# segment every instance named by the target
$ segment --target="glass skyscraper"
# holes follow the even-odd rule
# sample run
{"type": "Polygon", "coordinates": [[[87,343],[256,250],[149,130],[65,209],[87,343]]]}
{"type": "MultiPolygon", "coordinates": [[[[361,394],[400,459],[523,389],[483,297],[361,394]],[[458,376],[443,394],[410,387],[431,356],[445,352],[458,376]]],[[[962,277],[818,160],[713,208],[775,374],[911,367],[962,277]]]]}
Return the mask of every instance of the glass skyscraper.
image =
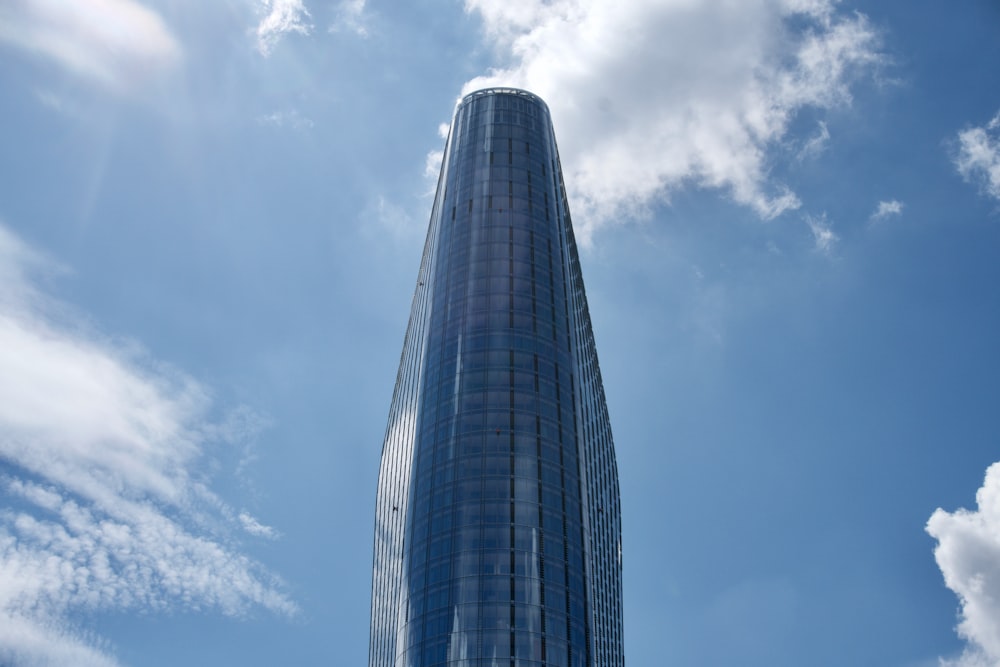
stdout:
{"type": "Polygon", "coordinates": [[[376,511],[369,667],[619,667],[623,665],[620,502],[613,442],[580,266],[549,111],[543,100],[522,90],[495,88],[471,93],[460,102],[450,129],[415,290],[382,452],[376,511]]]}

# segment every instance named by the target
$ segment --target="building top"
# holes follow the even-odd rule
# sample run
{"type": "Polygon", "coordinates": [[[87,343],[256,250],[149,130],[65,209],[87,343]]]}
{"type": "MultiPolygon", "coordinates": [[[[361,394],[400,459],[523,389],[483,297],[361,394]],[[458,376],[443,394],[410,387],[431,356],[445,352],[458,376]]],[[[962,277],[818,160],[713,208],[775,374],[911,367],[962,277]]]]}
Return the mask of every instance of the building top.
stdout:
{"type": "Polygon", "coordinates": [[[547,115],[549,111],[547,104],[538,96],[533,93],[522,89],[510,87],[491,87],[472,92],[464,96],[459,104],[459,108],[477,99],[488,96],[497,95],[504,95],[520,97],[539,105],[543,108],[547,115]]]}

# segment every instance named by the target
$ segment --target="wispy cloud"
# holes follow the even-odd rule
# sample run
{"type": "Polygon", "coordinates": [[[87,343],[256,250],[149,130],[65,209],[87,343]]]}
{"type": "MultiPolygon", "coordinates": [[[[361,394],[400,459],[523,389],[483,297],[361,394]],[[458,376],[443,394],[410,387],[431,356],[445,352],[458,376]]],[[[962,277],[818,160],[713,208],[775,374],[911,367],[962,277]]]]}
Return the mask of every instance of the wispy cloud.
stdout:
{"type": "Polygon", "coordinates": [[[938,541],[934,554],[947,586],[958,595],[961,605],[961,616],[957,629],[959,634],[969,642],[962,656],[955,660],[943,660],[942,665],[957,667],[986,667],[1000,664],[1000,463],[995,463],[987,469],[984,483],[976,493],[977,509],[973,511],[961,509],[951,513],[939,508],[931,516],[926,527],[927,532],[938,541]]]}
{"type": "MultiPolygon", "coordinates": [[[[425,158],[424,176],[430,185],[429,195],[433,196],[437,183],[444,156],[444,150],[440,149],[429,150],[425,158]]],[[[445,140],[449,137],[450,125],[446,123],[441,123],[438,128],[438,133],[441,138],[445,140]]]]}
{"type": "Polygon", "coordinates": [[[441,168],[444,156],[444,152],[441,150],[428,151],[425,160],[424,176],[431,182],[432,190],[436,184],[441,168]]]}
{"type": "Polygon", "coordinates": [[[127,91],[173,67],[181,58],[181,48],[159,14],[132,0],[21,0],[0,4],[0,40],[44,57],[70,71],[118,91],[127,91]]]}
{"type": "Polygon", "coordinates": [[[827,220],[825,215],[817,216],[807,215],[805,218],[807,224],[812,232],[816,251],[825,254],[830,254],[839,238],[833,231],[831,226],[827,220]]]}
{"type": "Polygon", "coordinates": [[[905,204],[897,200],[889,200],[887,201],[880,201],[870,217],[872,222],[883,220],[891,216],[897,216],[901,214],[905,204]]]}
{"type": "Polygon", "coordinates": [[[801,160],[814,158],[820,155],[826,148],[830,139],[830,134],[826,123],[821,120],[818,124],[817,132],[806,141],[799,152],[798,157],[801,160]]]}
{"type": "Polygon", "coordinates": [[[68,616],[80,610],[214,609],[228,615],[240,615],[256,605],[286,615],[296,611],[272,575],[236,549],[229,526],[264,533],[270,528],[239,518],[195,471],[208,443],[229,439],[235,431],[210,419],[211,400],[204,386],[140,353],[134,347],[94,333],[69,307],[45,296],[34,278],[52,264],[0,225],[0,461],[0,495],[6,499],[0,519],[0,663],[20,665],[47,664],[114,665],[116,660],[102,647],[75,634],[68,616]]]}
{"type": "Polygon", "coordinates": [[[261,0],[260,9],[263,16],[256,30],[258,52],[267,57],[279,41],[288,33],[296,33],[306,35],[311,33],[313,26],[308,22],[311,16],[301,0],[261,0]]]}
{"type": "Polygon", "coordinates": [[[237,516],[240,522],[246,532],[254,536],[269,539],[275,539],[279,536],[277,531],[273,527],[262,524],[254,517],[244,510],[237,516]]]}
{"type": "Polygon", "coordinates": [[[821,110],[850,103],[853,83],[880,63],[879,37],[863,14],[837,11],[835,0],[748,0],[743,2],[667,0],[635,0],[624,4],[615,0],[524,0],[514,3],[466,0],[466,10],[480,14],[487,34],[511,64],[467,83],[465,91],[493,85],[520,85],[545,97],[554,114],[567,180],[573,185],[571,206],[585,240],[594,228],[626,215],[642,214],[653,201],[666,200],[674,189],[690,184],[721,189],[765,219],[799,207],[799,197],[769,175],[772,160],[788,147],[783,140],[794,117],[805,108],[821,110]]]}
{"type": "Polygon", "coordinates": [[[338,6],[335,19],[329,30],[333,32],[347,31],[352,32],[361,37],[369,37],[368,18],[365,11],[366,4],[366,0],[343,0],[338,6]]]}
{"type": "Polygon", "coordinates": [[[257,118],[259,124],[278,128],[287,127],[298,130],[304,130],[311,129],[315,124],[312,120],[293,109],[288,111],[278,111],[260,116],[257,118]]]}
{"type": "Polygon", "coordinates": [[[380,195],[368,204],[363,214],[364,228],[365,233],[372,234],[382,237],[387,234],[393,241],[409,241],[418,237],[422,230],[421,226],[415,223],[415,219],[405,208],[380,195]]]}
{"type": "Polygon", "coordinates": [[[960,174],[969,182],[978,184],[988,196],[1000,200],[1000,111],[985,126],[973,127],[960,132],[958,136],[958,149],[953,161],[960,174]]]}
{"type": "MultiPolygon", "coordinates": [[[[424,176],[430,184],[430,190],[429,194],[433,196],[444,157],[444,150],[440,149],[429,150],[425,158],[424,176]]],[[[441,123],[438,128],[438,133],[441,138],[446,140],[449,137],[450,127],[447,123],[441,123]]]]}

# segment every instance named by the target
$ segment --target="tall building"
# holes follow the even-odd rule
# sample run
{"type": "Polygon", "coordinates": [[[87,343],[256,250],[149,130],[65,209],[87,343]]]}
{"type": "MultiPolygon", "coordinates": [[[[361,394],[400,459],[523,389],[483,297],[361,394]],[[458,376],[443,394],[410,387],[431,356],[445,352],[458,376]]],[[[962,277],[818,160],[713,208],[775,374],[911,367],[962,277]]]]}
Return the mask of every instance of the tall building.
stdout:
{"type": "Polygon", "coordinates": [[[376,511],[369,667],[499,666],[524,667],[618,667],[623,666],[620,505],[614,448],[585,293],[549,111],[543,100],[523,90],[495,88],[474,92],[459,102],[448,138],[417,281],[382,452],[376,511]]]}

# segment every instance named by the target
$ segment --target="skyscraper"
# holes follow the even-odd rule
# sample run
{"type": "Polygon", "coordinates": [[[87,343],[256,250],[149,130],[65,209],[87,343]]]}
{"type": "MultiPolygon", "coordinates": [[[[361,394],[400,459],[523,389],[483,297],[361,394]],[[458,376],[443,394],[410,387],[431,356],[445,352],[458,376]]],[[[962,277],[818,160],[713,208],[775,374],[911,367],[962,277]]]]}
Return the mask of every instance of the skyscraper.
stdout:
{"type": "Polygon", "coordinates": [[[376,512],[369,665],[375,667],[489,666],[616,667],[623,666],[620,509],[616,461],[592,329],[549,110],[541,99],[523,90],[495,88],[474,92],[460,101],[449,133],[416,286],[382,452],[376,512]]]}

